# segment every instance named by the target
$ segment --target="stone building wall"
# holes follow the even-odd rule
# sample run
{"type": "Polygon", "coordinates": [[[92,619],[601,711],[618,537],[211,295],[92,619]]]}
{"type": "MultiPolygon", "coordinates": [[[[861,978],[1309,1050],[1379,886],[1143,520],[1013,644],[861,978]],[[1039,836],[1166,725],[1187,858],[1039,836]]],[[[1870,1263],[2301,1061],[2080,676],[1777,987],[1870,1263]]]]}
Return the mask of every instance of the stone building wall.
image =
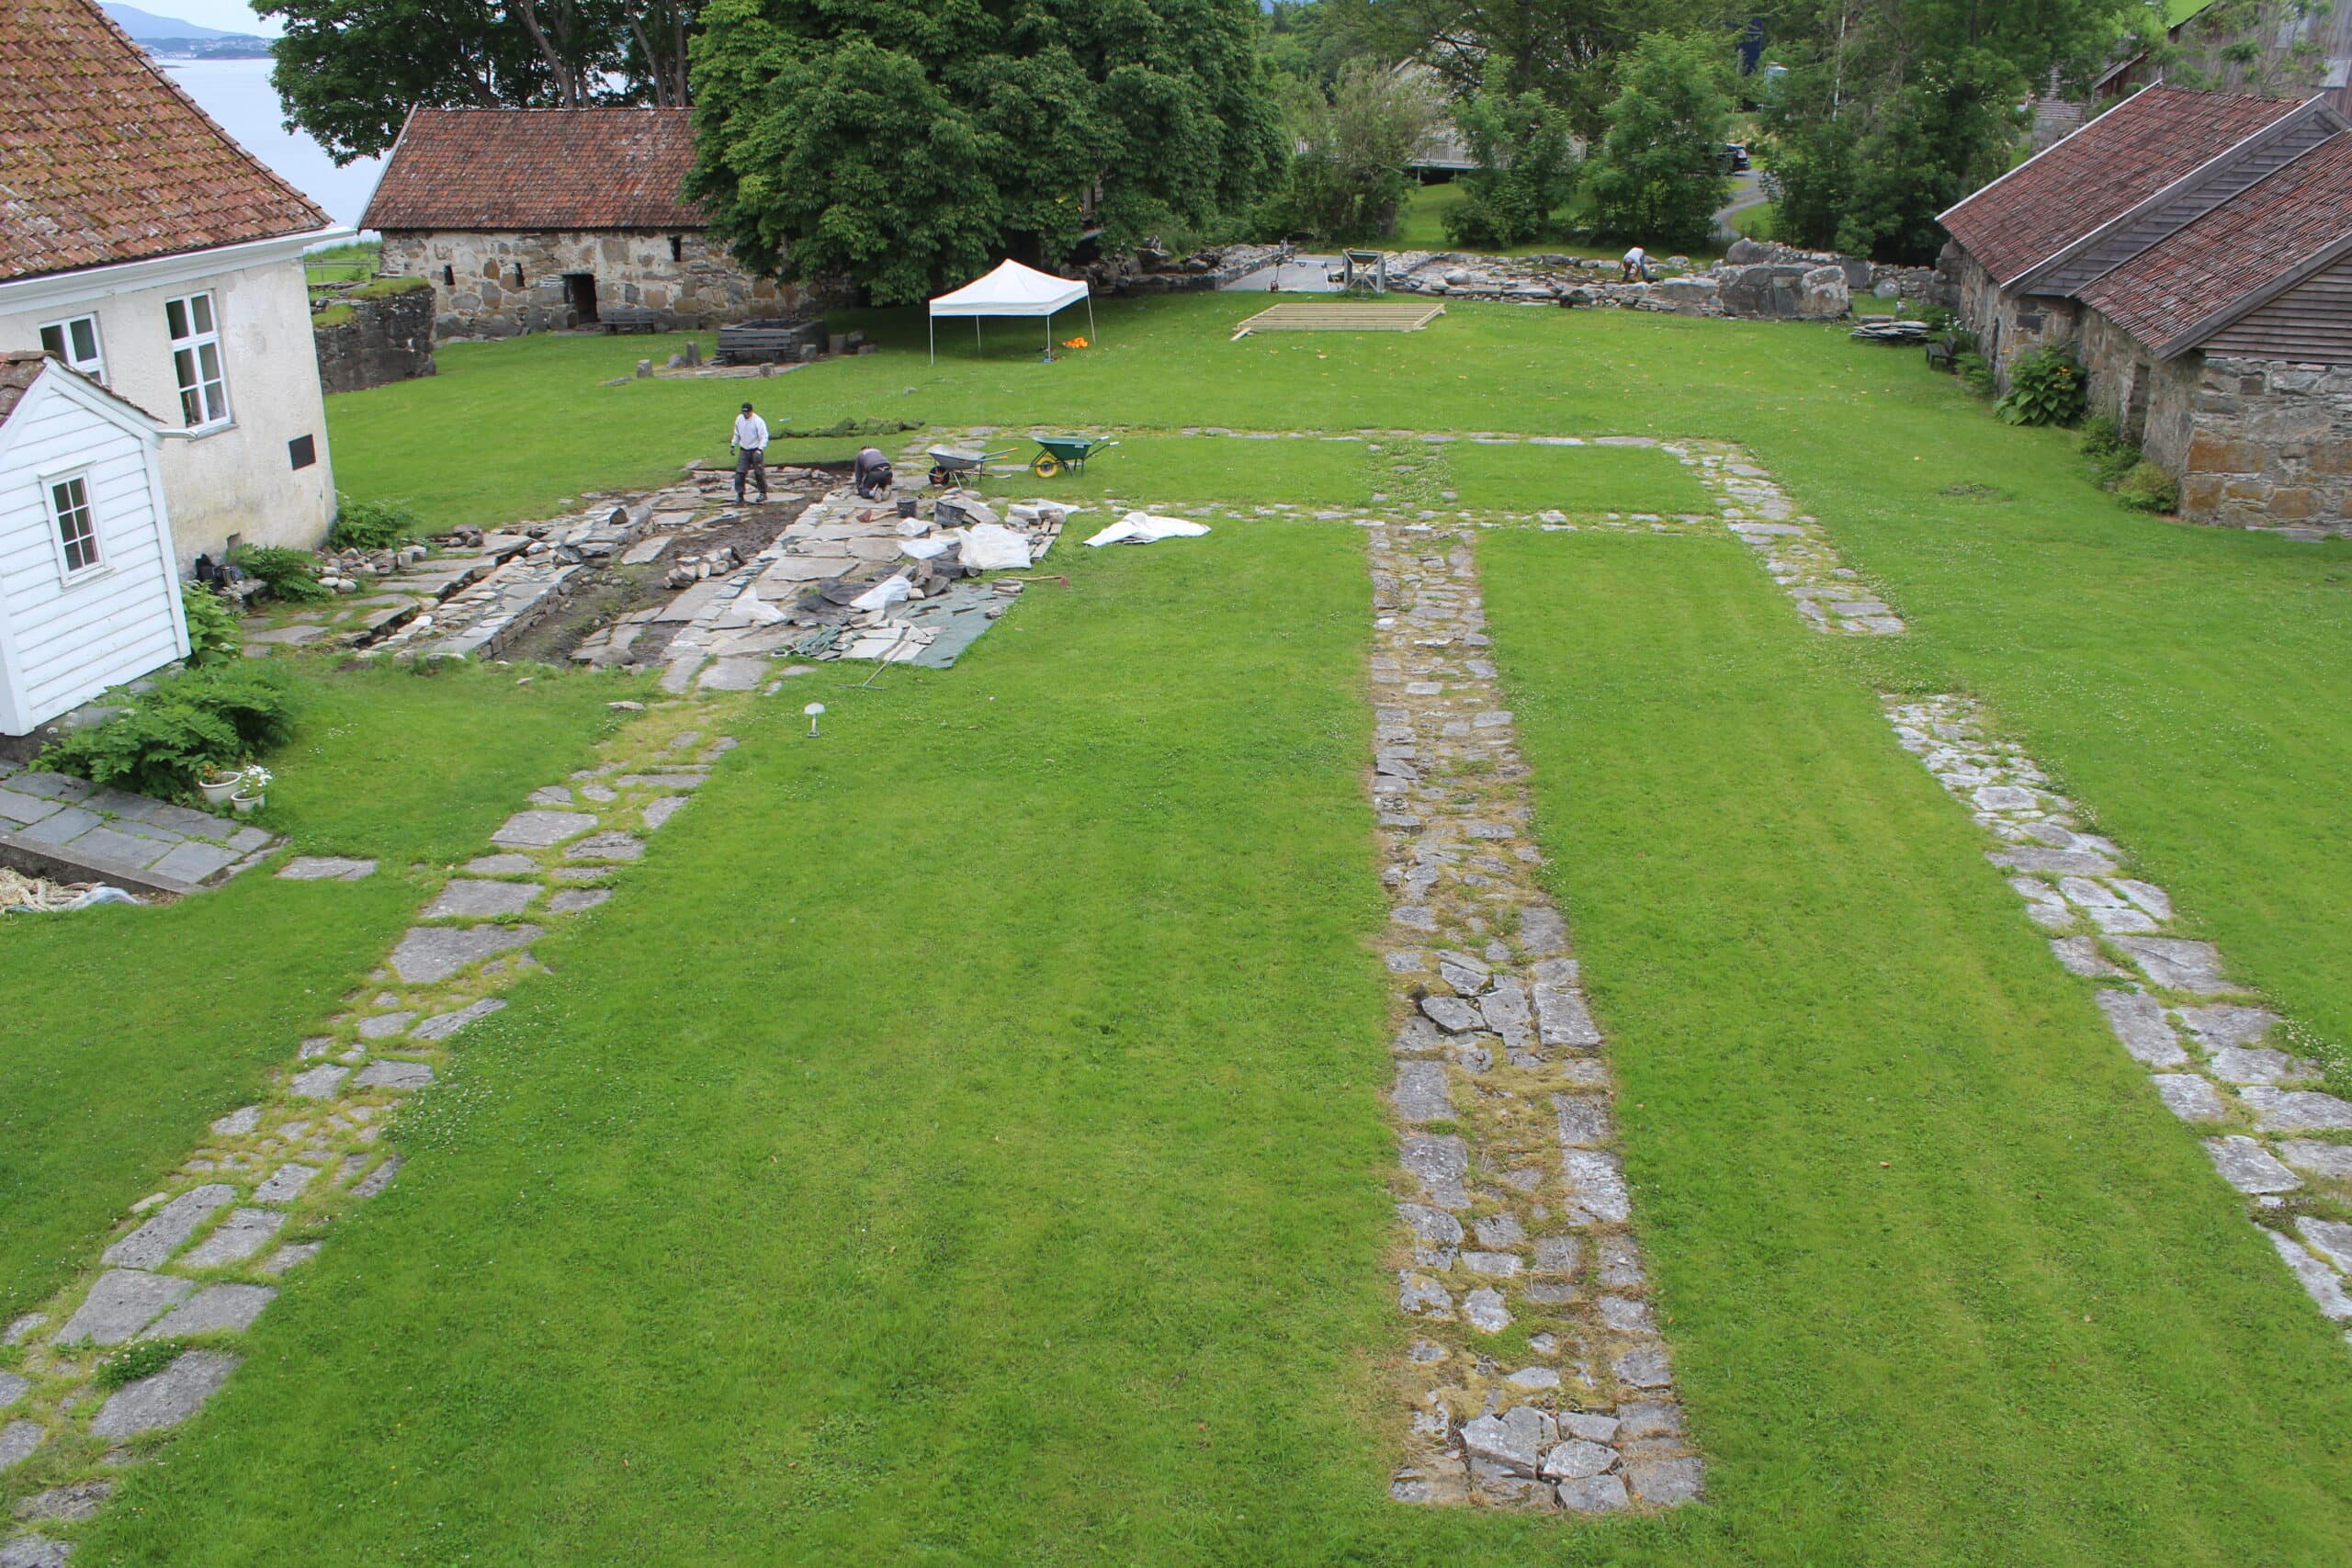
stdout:
{"type": "Polygon", "coordinates": [[[345,299],[330,311],[349,310],[348,317],[326,325],[314,317],[313,333],[322,389],[329,393],[353,391],[435,374],[435,293],[430,288],[413,288],[375,296],[363,293],[345,299]]]}
{"type": "Polygon", "coordinates": [[[594,278],[598,310],[635,306],[665,313],[665,323],[689,329],[800,311],[801,290],[743,273],[723,246],[699,232],[495,232],[399,231],[384,233],[382,269],[390,274],[427,277],[435,287],[436,335],[501,337],[581,324],[565,279],[582,274],[594,278]]]}
{"type": "Polygon", "coordinates": [[[1951,246],[1939,268],[1947,276],[1953,309],[1964,328],[1975,335],[1979,351],[1992,366],[1997,391],[2007,392],[2014,364],[2051,342],[2068,340],[2076,334],[2078,309],[2075,301],[2058,297],[2008,294],[2000,290],[1980,263],[1951,246]]]}
{"type": "Polygon", "coordinates": [[[2241,526],[2322,527],[2352,536],[2352,365],[2325,366],[2189,355],[2176,362],[2187,412],[2186,446],[2177,461],[2158,457],[2180,476],[2183,514],[2199,521],[2241,526]]]}

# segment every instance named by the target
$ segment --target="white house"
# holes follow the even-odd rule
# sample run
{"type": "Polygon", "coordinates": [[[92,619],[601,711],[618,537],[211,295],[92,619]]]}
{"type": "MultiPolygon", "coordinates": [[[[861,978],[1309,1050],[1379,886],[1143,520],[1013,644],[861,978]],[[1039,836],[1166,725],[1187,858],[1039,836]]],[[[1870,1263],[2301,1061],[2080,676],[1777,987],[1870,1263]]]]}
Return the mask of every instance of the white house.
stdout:
{"type": "Polygon", "coordinates": [[[0,735],[24,735],[111,687],[148,673],[188,651],[161,468],[162,430],[155,420],[44,354],[0,354],[0,735]]]}
{"type": "Polygon", "coordinates": [[[333,520],[334,492],[300,252],[310,245],[349,233],[230,138],[89,0],[6,0],[0,6],[0,352],[45,350],[185,436],[164,444],[162,471],[180,566],[236,542],[312,547],[333,520]]]}

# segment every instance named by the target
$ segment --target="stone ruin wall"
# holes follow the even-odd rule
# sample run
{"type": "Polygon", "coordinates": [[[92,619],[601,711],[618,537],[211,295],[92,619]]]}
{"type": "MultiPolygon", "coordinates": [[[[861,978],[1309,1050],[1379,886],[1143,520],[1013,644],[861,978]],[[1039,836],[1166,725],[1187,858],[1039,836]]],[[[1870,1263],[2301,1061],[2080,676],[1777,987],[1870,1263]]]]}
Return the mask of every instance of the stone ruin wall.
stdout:
{"type": "Polygon", "coordinates": [[[314,339],[322,389],[329,394],[354,391],[435,374],[435,293],[431,288],[414,288],[380,298],[353,298],[335,302],[352,311],[351,318],[332,325],[314,325],[314,339]]]}
{"type": "Polygon", "coordinates": [[[2177,458],[2160,458],[2181,478],[2181,513],[2199,521],[2238,526],[2316,526],[2352,536],[2352,365],[2331,366],[2214,356],[2192,353],[2163,367],[2185,407],[2186,446],[2177,458]]]}
{"type": "Polygon", "coordinates": [[[565,274],[587,273],[596,278],[598,308],[639,307],[665,313],[665,325],[692,329],[763,317],[797,315],[808,304],[798,287],[748,276],[719,243],[698,232],[678,234],[680,258],[673,261],[669,232],[540,231],[537,232],[394,231],[384,234],[382,269],[392,276],[426,276],[435,288],[436,335],[502,337],[580,325],[566,293],[565,274]]]}

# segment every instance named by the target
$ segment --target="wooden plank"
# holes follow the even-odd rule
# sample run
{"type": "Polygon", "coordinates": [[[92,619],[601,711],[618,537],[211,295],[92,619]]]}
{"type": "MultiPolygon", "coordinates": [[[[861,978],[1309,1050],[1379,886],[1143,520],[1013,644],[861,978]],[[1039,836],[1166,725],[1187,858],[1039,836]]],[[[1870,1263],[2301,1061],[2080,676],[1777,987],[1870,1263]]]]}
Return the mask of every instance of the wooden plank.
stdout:
{"type": "Polygon", "coordinates": [[[1418,331],[1445,311],[1442,303],[1323,305],[1293,303],[1275,306],[1241,322],[1234,331],[1235,339],[1260,331],[1418,331]]]}

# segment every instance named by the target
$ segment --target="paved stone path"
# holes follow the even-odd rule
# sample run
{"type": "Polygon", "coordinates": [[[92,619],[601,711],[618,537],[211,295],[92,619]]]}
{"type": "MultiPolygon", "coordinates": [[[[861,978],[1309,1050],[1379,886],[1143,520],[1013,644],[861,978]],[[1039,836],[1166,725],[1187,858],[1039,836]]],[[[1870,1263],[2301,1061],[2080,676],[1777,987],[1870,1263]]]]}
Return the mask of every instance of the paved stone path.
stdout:
{"type": "Polygon", "coordinates": [[[2078,809],[2018,746],[1989,733],[1980,708],[1964,697],[1939,695],[1922,700],[1883,699],[1898,741],[1922,761],[1997,842],[1987,856],[2005,872],[2064,968],[2103,982],[2096,998],[2124,1050],[2149,1070],[2154,1089],[2167,1108],[2199,1132],[2221,1178],[2246,1196],[2248,1214],[2326,1317],[2351,1325],[2352,1224],[2339,1218],[2352,1201],[2352,1145],[2335,1139],[2352,1129],[2352,1103],[2315,1088],[2322,1067],[2296,1053],[2297,1029],[2230,978],[2216,946],[2186,934],[2165,889],[2127,874],[2129,855],[2110,840],[2081,829],[2078,809]]]}
{"type": "Polygon", "coordinates": [[[1510,712],[1501,707],[1466,530],[1369,524],[1376,635],[1371,671],[1377,720],[1374,783],[1385,879],[1395,900],[1384,956],[1396,987],[1394,1106],[1400,1143],[1398,1306],[1416,1326],[1402,1374],[1407,1456],[1390,1488],[1399,1502],[1480,1504],[1594,1514],[1678,1504],[1700,1495],[1703,1467],[1687,1438],[1631,1220],[1632,1198],[1617,1155],[1610,1077],[1561,917],[1534,880],[1541,857],[1525,831],[1530,814],[1510,712]],[[1498,1356],[1524,1335],[1525,1355],[1498,1356]]]}
{"type": "MultiPolygon", "coordinates": [[[[7,1325],[0,1342],[25,1348],[17,1366],[0,1374],[0,1498],[31,1529],[0,1541],[0,1565],[63,1563],[72,1553],[72,1528],[98,1511],[119,1468],[148,1457],[153,1438],[192,1416],[239,1365],[238,1341],[276,1299],[278,1280],[314,1257],[337,1219],[388,1189],[401,1163],[382,1134],[404,1100],[435,1082],[460,1032],[507,1006],[499,993],[537,965],[528,947],[545,930],[605,901],[612,870],[643,853],[643,836],[671,819],[735,742],[684,727],[708,724],[743,698],[663,704],[607,742],[599,764],[539,790],[442,889],[324,1033],[302,1041],[270,1096],[222,1116],[163,1190],[135,1204],[98,1258],[45,1306],[7,1325]],[[129,1344],[198,1340],[151,1373],[108,1392],[96,1380],[107,1357],[129,1344]]],[[[372,862],[317,858],[290,862],[280,875],[347,880],[371,874],[372,862]]]]}
{"type": "Polygon", "coordinates": [[[55,773],[16,770],[0,763],[0,863],[17,864],[29,873],[82,881],[110,882],[138,891],[186,893],[224,882],[274,854],[281,841],[233,817],[218,816],[55,773]]]}

